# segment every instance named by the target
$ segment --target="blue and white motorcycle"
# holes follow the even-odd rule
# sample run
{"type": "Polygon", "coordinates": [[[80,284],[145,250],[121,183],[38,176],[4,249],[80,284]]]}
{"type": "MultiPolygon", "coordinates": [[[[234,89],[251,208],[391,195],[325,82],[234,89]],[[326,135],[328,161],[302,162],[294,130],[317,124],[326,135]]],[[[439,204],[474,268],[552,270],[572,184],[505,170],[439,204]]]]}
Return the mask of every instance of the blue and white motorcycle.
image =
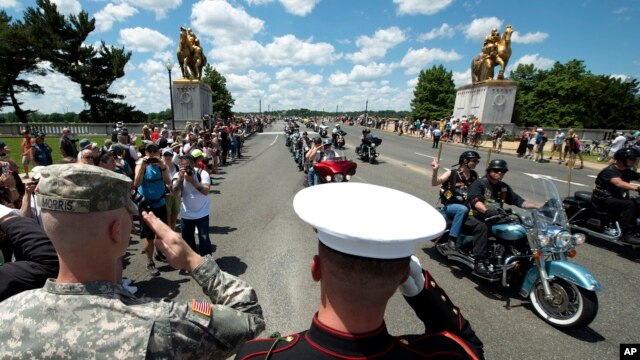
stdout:
{"type": "MultiPolygon", "coordinates": [[[[558,328],[574,328],[588,325],[596,317],[598,309],[598,299],[596,293],[602,289],[600,282],[585,268],[568,260],[576,255],[575,246],[585,242],[585,234],[571,234],[560,196],[553,182],[542,176],[531,182],[535,194],[531,199],[545,204],[541,209],[530,209],[528,215],[522,215],[507,209],[500,215],[487,219],[489,224],[490,275],[482,276],[475,274],[491,282],[501,282],[503,287],[519,286],[521,296],[530,298],[534,310],[543,320],[558,328]]],[[[448,259],[465,265],[473,270],[474,264],[472,237],[463,231],[463,235],[459,237],[456,249],[452,249],[447,243],[447,233],[435,243],[436,250],[448,259]]]]}

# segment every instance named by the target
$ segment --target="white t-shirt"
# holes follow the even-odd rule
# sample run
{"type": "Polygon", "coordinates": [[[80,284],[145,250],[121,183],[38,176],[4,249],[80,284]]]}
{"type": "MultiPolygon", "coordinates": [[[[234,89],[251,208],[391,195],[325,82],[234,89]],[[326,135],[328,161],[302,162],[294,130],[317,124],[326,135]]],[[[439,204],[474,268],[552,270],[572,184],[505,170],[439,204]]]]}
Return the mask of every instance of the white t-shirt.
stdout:
{"type": "Polygon", "coordinates": [[[626,137],[622,135],[619,135],[613,140],[610,151],[610,154],[614,154],[615,152],[623,147],[626,141],[626,137]]]}
{"type": "MultiPolygon", "coordinates": [[[[181,212],[181,218],[186,219],[193,220],[202,218],[210,214],[210,196],[203,194],[195,188],[188,181],[183,181],[181,212]]],[[[210,175],[204,170],[194,169],[194,177],[197,182],[198,178],[195,172],[199,171],[201,179],[200,184],[206,187],[209,187],[211,183],[210,175]]],[[[179,175],[177,172],[173,177],[173,179],[179,179],[179,175]]]]}

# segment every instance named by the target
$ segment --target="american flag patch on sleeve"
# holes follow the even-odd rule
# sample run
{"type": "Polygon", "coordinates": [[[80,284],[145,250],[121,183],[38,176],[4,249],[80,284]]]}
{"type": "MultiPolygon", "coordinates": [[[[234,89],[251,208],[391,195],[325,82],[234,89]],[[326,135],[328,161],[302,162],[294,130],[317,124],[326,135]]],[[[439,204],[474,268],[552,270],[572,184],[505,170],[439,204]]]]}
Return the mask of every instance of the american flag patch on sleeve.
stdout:
{"type": "Polygon", "coordinates": [[[207,317],[210,317],[211,315],[212,308],[210,303],[204,301],[200,301],[193,299],[191,304],[192,306],[191,307],[192,311],[198,313],[207,317]]]}

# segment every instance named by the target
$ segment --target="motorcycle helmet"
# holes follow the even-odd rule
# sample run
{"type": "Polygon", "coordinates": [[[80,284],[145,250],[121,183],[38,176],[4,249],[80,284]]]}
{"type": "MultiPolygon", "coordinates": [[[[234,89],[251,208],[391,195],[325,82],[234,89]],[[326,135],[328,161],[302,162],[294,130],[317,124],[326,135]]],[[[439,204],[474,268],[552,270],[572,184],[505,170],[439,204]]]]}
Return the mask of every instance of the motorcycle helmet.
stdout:
{"type": "Polygon", "coordinates": [[[495,159],[490,161],[488,167],[487,165],[486,171],[488,172],[491,170],[502,170],[506,173],[508,170],[507,162],[505,160],[499,159],[495,159]]]}
{"type": "Polygon", "coordinates": [[[638,154],[639,155],[637,150],[633,148],[622,148],[614,153],[614,160],[619,161],[625,163],[627,159],[633,159],[634,161],[638,158],[638,154]]]}
{"type": "Polygon", "coordinates": [[[458,165],[460,165],[464,164],[464,160],[478,159],[479,160],[481,158],[478,152],[471,150],[469,151],[465,151],[460,155],[458,165]]]}
{"type": "Polygon", "coordinates": [[[340,129],[340,125],[338,123],[335,127],[338,129],[340,129]]]}
{"type": "Polygon", "coordinates": [[[365,128],[365,129],[362,130],[362,134],[365,135],[371,132],[370,131],[370,130],[365,128]]]}
{"type": "Polygon", "coordinates": [[[319,144],[323,141],[322,140],[320,136],[315,136],[317,137],[314,137],[313,141],[315,144],[319,144]]]}
{"type": "Polygon", "coordinates": [[[332,140],[329,138],[327,138],[323,140],[323,145],[332,145],[332,140]]]}

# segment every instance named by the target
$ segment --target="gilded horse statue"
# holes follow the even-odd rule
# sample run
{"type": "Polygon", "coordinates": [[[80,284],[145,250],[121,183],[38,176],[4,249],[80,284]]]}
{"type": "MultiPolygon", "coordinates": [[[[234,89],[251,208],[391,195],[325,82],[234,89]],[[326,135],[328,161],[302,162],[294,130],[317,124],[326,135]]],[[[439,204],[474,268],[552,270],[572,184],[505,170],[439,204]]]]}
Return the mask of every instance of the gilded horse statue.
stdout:
{"type": "Polygon", "coordinates": [[[499,80],[504,80],[504,73],[512,52],[511,49],[511,37],[513,30],[511,25],[507,25],[501,38],[496,28],[492,29],[490,34],[485,39],[481,53],[472,60],[471,66],[472,82],[475,83],[481,81],[494,79],[494,67],[499,64],[500,68],[497,78],[499,80]]]}
{"type": "Polygon", "coordinates": [[[180,66],[183,78],[188,79],[200,79],[202,75],[202,70],[206,64],[207,60],[202,51],[199,40],[192,30],[180,26],[180,39],[177,51],[178,62],[180,66]]]}

